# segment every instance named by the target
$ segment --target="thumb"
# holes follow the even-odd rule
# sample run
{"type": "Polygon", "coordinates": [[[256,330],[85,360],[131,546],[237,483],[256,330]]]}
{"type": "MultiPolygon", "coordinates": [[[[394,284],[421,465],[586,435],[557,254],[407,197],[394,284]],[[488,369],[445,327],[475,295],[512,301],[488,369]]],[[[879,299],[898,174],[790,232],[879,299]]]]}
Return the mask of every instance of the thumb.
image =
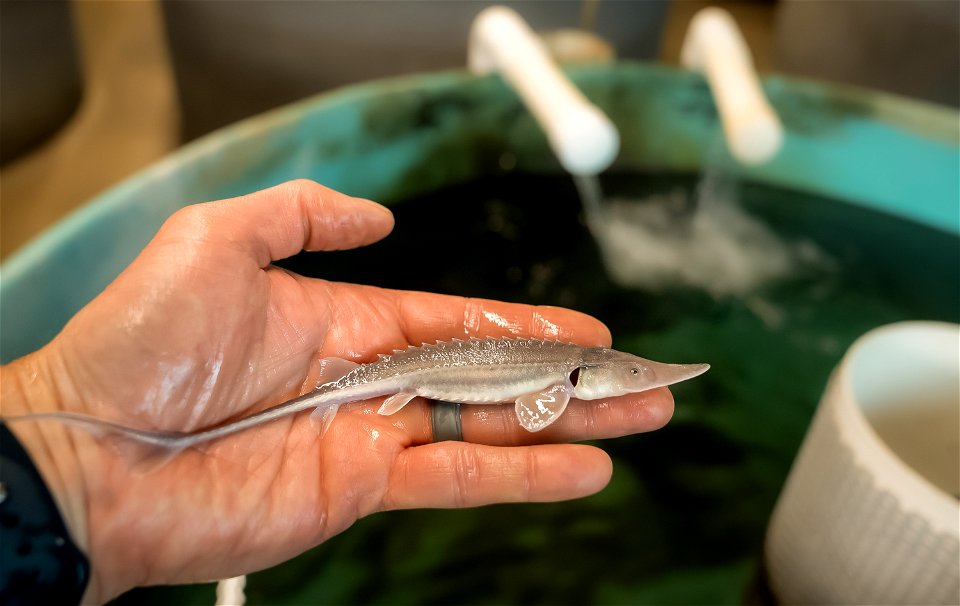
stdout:
{"type": "Polygon", "coordinates": [[[205,239],[224,242],[247,251],[264,267],[273,261],[289,257],[303,250],[316,251],[343,250],[366,245],[378,241],[390,233],[394,225],[393,214],[383,206],[368,200],[348,196],[308,180],[297,180],[237,198],[185,207],[182,212],[192,215],[192,219],[203,226],[205,239]]]}

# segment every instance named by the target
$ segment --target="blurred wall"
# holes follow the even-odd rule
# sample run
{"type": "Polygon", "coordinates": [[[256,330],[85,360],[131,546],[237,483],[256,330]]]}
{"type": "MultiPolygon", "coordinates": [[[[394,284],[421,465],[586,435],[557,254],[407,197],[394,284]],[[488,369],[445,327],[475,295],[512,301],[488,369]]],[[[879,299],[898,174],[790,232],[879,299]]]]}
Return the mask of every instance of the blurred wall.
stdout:
{"type": "Polygon", "coordinates": [[[781,0],[776,17],[776,44],[777,66],[780,71],[826,80],[850,83],[953,106],[960,106],[960,0],[871,0],[820,2],[804,0],[781,0]]]}
{"type": "MultiPolygon", "coordinates": [[[[193,0],[182,2],[89,0],[12,2],[0,1],[2,67],[0,147],[3,153],[0,175],[0,255],[6,256],[85,201],[172,150],[180,143],[241,119],[329,89],[369,79],[465,66],[469,23],[491,1],[243,1],[193,0]]],[[[586,25],[616,43],[624,57],[654,58],[667,1],[615,2],[553,0],[541,2],[510,2],[539,30],[586,25]]]]}
{"type": "MultiPolygon", "coordinates": [[[[375,78],[465,66],[469,23],[491,1],[361,0],[299,1],[275,0],[143,0],[136,2],[47,0],[24,2],[0,0],[0,195],[2,215],[0,254],[7,254],[85,200],[185,141],[246,117],[333,88],[375,78]]],[[[956,0],[871,0],[819,2],[800,0],[583,0],[509,1],[538,31],[584,26],[612,43],[621,58],[675,60],[690,16],[707,5],[720,5],[734,13],[753,49],[759,69],[857,84],[955,106],[960,105],[960,2],[956,0]]]]}
{"type": "Polygon", "coordinates": [[[0,92],[2,99],[0,106],[0,165],[36,147],[64,125],[79,105],[81,92],[81,75],[69,5],[66,0],[52,0],[43,2],[0,2],[0,92]]]}
{"type": "Polygon", "coordinates": [[[5,110],[2,135],[5,151],[9,140],[11,152],[0,170],[0,254],[6,256],[78,206],[125,177],[166,155],[180,143],[175,89],[157,0],[141,0],[133,2],[103,1],[50,2],[1,2],[3,32],[15,32],[11,38],[3,38],[4,69],[0,105],[5,110]],[[78,74],[82,76],[79,98],[75,89],[78,74]]]}
{"type": "Polygon", "coordinates": [[[187,140],[244,117],[320,92],[355,82],[416,72],[465,67],[469,26],[476,15],[485,7],[501,3],[513,7],[538,31],[581,26],[583,19],[623,57],[651,59],[656,58],[667,0],[629,2],[552,0],[519,2],[392,0],[297,2],[262,0],[226,2],[202,1],[164,2],[164,13],[182,104],[184,134],[187,140]]]}

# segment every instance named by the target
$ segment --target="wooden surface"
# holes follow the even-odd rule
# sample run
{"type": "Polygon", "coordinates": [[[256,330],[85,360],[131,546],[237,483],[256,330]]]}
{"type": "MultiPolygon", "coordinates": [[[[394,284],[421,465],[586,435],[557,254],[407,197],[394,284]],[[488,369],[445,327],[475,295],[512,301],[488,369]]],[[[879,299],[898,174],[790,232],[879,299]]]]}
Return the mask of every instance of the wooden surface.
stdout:
{"type": "Polygon", "coordinates": [[[178,115],[175,86],[166,50],[159,5],[153,0],[138,2],[74,2],[72,6],[84,80],[83,100],[77,112],[64,128],[38,149],[0,169],[2,203],[0,210],[0,254],[5,257],[93,196],[174,149],[178,143],[178,115]]]}

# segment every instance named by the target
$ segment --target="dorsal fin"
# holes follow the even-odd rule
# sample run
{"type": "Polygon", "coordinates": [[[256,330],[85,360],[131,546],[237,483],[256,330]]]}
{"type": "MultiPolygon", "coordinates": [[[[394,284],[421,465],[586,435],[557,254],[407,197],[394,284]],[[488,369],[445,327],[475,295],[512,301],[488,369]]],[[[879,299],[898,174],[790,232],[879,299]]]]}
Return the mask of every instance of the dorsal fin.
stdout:
{"type": "Polygon", "coordinates": [[[320,369],[316,384],[318,387],[322,385],[336,381],[349,373],[359,366],[358,363],[335,357],[327,357],[319,360],[320,369]]]}

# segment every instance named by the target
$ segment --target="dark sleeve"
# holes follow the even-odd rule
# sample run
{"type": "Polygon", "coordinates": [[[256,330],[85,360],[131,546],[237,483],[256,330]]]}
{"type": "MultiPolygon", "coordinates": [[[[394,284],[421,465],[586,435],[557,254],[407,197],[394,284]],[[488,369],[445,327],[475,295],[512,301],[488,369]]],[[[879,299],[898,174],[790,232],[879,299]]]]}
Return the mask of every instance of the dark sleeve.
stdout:
{"type": "Polygon", "coordinates": [[[0,605],[49,604],[79,604],[89,580],[89,562],[70,537],[54,500],[42,478],[26,452],[4,423],[0,423],[0,605]]]}

